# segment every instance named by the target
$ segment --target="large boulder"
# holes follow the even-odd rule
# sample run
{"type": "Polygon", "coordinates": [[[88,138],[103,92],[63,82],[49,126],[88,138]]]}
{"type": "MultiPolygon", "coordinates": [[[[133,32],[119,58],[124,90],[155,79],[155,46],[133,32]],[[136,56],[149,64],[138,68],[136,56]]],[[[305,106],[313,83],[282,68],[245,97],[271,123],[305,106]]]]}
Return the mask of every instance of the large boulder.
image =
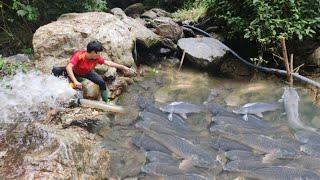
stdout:
{"type": "Polygon", "coordinates": [[[320,67],[320,47],[316,48],[318,49],[315,49],[313,53],[309,56],[308,60],[310,64],[315,65],[320,67]]]}
{"type": "Polygon", "coordinates": [[[201,38],[183,38],[178,41],[178,45],[180,49],[181,49],[186,52],[186,57],[189,61],[202,68],[207,68],[215,66],[215,67],[219,67],[223,61],[223,60],[227,53],[227,49],[223,46],[221,42],[216,39],[212,38],[203,37],[201,38]]]}
{"type": "Polygon", "coordinates": [[[161,41],[160,37],[147,28],[137,20],[127,16],[126,15],[122,9],[118,8],[115,8],[111,10],[112,15],[113,14],[128,26],[128,28],[135,38],[136,38],[137,42],[146,48],[150,48],[159,44],[161,41]]]}
{"type": "Polygon", "coordinates": [[[134,18],[137,17],[139,17],[145,10],[145,8],[143,4],[141,3],[137,3],[133,4],[129,6],[124,10],[126,15],[134,18]]]}
{"type": "Polygon", "coordinates": [[[83,49],[86,47],[87,43],[93,40],[99,40],[102,44],[104,49],[103,56],[108,56],[116,62],[130,67],[135,65],[132,53],[134,46],[134,42],[137,37],[148,42],[148,46],[152,42],[158,41],[159,37],[155,34],[136,21],[127,20],[123,21],[117,16],[102,12],[88,12],[86,13],[71,13],[62,15],[58,20],[41,27],[35,32],[33,39],[34,56],[36,61],[36,66],[44,72],[50,72],[53,65],[54,66],[59,66],[66,65],[70,57],[76,50],[83,49]],[[136,32],[140,29],[140,35],[136,32]]]}
{"type": "Polygon", "coordinates": [[[174,23],[165,23],[160,25],[156,28],[155,33],[163,37],[168,38],[172,40],[176,41],[183,37],[183,31],[181,27],[178,24],[174,23]]]}

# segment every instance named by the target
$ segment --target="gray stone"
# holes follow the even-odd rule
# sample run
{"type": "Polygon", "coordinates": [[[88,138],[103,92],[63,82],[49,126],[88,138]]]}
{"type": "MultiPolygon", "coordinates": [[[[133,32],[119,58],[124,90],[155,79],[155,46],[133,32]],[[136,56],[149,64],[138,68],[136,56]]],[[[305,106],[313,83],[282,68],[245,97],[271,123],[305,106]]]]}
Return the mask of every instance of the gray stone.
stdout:
{"type": "Polygon", "coordinates": [[[141,3],[137,3],[133,4],[127,7],[124,12],[125,12],[126,15],[132,17],[137,17],[145,11],[145,8],[143,4],[141,3]]]}
{"type": "Polygon", "coordinates": [[[201,38],[183,38],[178,41],[178,47],[184,51],[185,51],[187,59],[196,65],[203,68],[206,68],[214,66],[219,67],[227,53],[227,49],[221,44],[221,42],[216,39],[212,38],[203,37],[201,38]]]}
{"type": "Polygon", "coordinates": [[[318,66],[320,66],[320,47],[318,47],[318,49],[317,47],[309,57],[308,59],[310,64],[318,66]]]}
{"type": "Polygon", "coordinates": [[[183,37],[183,31],[181,27],[177,24],[173,22],[174,23],[167,23],[159,25],[154,32],[160,36],[171,39],[175,41],[176,41],[183,37]]]}
{"type": "Polygon", "coordinates": [[[3,59],[9,62],[15,61],[20,62],[25,62],[30,61],[31,57],[29,55],[23,54],[17,54],[12,56],[6,57],[3,59]]]}

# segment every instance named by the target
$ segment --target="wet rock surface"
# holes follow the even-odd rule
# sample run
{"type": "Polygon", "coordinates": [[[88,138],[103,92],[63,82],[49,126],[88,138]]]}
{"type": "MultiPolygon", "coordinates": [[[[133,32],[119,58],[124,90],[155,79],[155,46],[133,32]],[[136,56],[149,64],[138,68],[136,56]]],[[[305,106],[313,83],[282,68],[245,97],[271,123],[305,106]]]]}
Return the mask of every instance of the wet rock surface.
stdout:
{"type": "Polygon", "coordinates": [[[178,43],[179,48],[186,52],[186,58],[196,65],[203,68],[206,68],[214,66],[218,67],[222,63],[223,59],[227,52],[226,48],[221,45],[219,41],[213,38],[207,38],[203,37],[205,38],[184,38],[179,40],[178,43]]]}

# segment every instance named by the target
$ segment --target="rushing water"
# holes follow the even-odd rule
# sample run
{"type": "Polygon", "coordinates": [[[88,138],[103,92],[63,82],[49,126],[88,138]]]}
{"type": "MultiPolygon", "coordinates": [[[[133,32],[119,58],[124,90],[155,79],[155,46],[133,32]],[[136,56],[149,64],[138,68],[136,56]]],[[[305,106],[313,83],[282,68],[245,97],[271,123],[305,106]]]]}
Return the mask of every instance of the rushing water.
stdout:
{"type": "Polygon", "coordinates": [[[57,108],[61,102],[65,102],[73,96],[75,95],[75,90],[69,87],[67,80],[58,78],[51,75],[44,74],[40,72],[33,71],[26,73],[19,72],[15,76],[11,77],[7,77],[0,81],[0,122],[5,123],[24,122],[39,119],[43,117],[48,109],[53,108],[57,108]]]}

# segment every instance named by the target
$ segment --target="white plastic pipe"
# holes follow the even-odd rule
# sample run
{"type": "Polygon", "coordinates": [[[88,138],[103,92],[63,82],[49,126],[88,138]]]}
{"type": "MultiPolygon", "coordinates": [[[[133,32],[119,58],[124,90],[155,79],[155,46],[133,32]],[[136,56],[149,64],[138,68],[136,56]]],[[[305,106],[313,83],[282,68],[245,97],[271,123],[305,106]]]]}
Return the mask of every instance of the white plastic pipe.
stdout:
{"type": "Polygon", "coordinates": [[[121,113],[125,113],[125,111],[123,107],[122,106],[112,105],[106,104],[105,102],[101,102],[93,100],[85,99],[79,99],[80,106],[84,107],[88,107],[102,110],[108,112],[121,113]]]}

